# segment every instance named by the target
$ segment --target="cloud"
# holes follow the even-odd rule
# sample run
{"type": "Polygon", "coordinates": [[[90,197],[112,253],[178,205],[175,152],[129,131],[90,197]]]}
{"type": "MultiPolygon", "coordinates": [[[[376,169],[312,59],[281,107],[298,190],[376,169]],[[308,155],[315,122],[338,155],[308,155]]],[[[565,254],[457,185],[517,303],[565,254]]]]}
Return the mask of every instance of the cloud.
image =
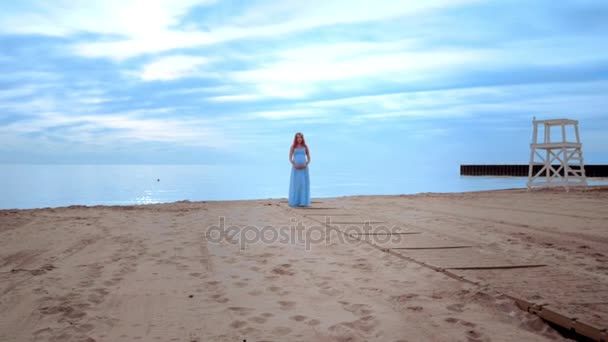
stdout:
{"type": "Polygon", "coordinates": [[[86,40],[76,43],[71,50],[79,55],[91,57],[106,57],[117,59],[132,57],[146,53],[160,52],[179,47],[193,46],[208,42],[208,40],[202,32],[191,32],[173,29],[193,7],[213,4],[216,0],[157,0],[153,1],[137,0],[110,0],[98,1],[76,0],[61,0],[50,2],[32,2],[14,3],[0,12],[0,33],[9,34],[31,34],[62,37],[75,37],[86,35],[86,40]]]}
{"type": "Polygon", "coordinates": [[[236,82],[255,86],[260,94],[270,97],[304,97],[312,94],[324,83],[354,80],[396,82],[404,83],[432,79],[433,75],[463,66],[487,61],[487,52],[482,50],[439,50],[419,51],[409,50],[398,42],[389,49],[381,48],[385,44],[380,44],[378,49],[370,42],[357,47],[355,43],[339,44],[321,44],[302,49],[280,52],[275,61],[249,70],[228,72],[227,76],[236,82]]]}
{"type": "Polygon", "coordinates": [[[53,2],[6,2],[0,11],[0,102],[1,119],[0,140],[18,146],[23,139],[55,146],[148,146],[190,146],[191,150],[211,148],[238,151],[244,146],[268,147],[281,140],[280,135],[304,125],[310,134],[343,136],[372,131],[376,134],[365,138],[382,146],[384,133],[419,128],[415,123],[436,135],[453,133],[446,126],[467,123],[460,131],[493,125],[506,132],[534,115],[565,116],[594,121],[606,115],[608,83],[608,50],[603,49],[607,27],[602,2],[569,2],[554,6],[547,0],[531,5],[524,1],[397,1],[389,0],[349,1],[343,0],[229,1],[194,0],[180,1],[108,1],[60,0],[53,2]]]}
{"type": "Polygon", "coordinates": [[[260,116],[277,120],[297,118],[304,119],[308,115],[312,116],[331,117],[333,121],[355,124],[370,124],[385,121],[393,122],[409,118],[433,120],[447,118],[508,118],[518,114],[528,117],[535,115],[563,116],[590,119],[604,117],[608,99],[604,95],[608,88],[608,81],[592,81],[594,82],[550,83],[469,87],[420,91],[409,91],[387,94],[355,96],[329,100],[302,101],[283,111],[277,110],[260,116]],[[323,116],[319,113],[331,113],[323,116]]]}
{"type": "Polygon", "coordinates": [[[97,145],[129,144],[140,142],[151,142],[174,143],[182,145],[208,147],[222,149],[229,148],[232,143],[229,139],[224,138],[221,130],[211,121],[198,118],[149,118],[145,110],[110,114],[66,115],[56,112],[39,112],[30,118],[26,118],[4,125],[0,131],[5,134],[20,135],[35,134],[58,139],[65,143],[74,144],[97,145]]]}
{"type": "Polygon", "coordinates": [[[66,37],[85,33],[101,35],[99,39],[76,43],[72,48],[75,53],[88,57],[105,57],[115,59],[124,59],[144,54],[157,53],[182,48],[188,48],[246,38],[269,37],[310,30],[330,25],[352,24],[421,14],[475,2],[471,0],[394,1],[390,0],[362,1],[285,1],[278,4],[273,1],[250,3],[248,7],[239,8],[228,3],[222,3],[209,11],[216,10],[218,15],[226,10],[242,13],[233,19],[205,29],[196,28],[205,25],[180,25],[181,21],[194,6],[212,5],[215,1],[201,0],[172,1],[168,0],[148,1],[141,0],[77,1],[62,0],[58,2],[16,5],[0,14],[0,32],[14,34],[35,34],[66,37]]]}
{"type": "Polygon", "coordinates": [[[137,76],[142,80],[147,81],[160,80],[164,81],[187,77],[195,77],[201,75],[199,67],[200,66],[208,63],[207,58],[197,56],[179,55],[172,56],[168,56],[157,59],[143,66],[137,76]]]}
{"type": "Polygon", "coordinates": [[[293,109],[291,110],[282,110],[270,111],[256,112],[250,115],[253,117],[268,119],[276,120],[293,119],[310,119],[310,118],[326,116],[326,114],[315,110],[307,109],[293,109]]]}
{"type": "Polygon", "coordinates": [[[178,20],[194,6],[209,4],[215,2],[210,0],[157,0],[153,1],[139,0],[109,0],[99,1],[77,0],[59,0],[51,2],[14,2],[5,6],[0,17],[0,32],[12,34],[33,34],[65,37],[84,33],[105,35],[111,37],[153,37],[157,34],[165,31],[172,26],[178,24],[178,20]]]}
{"type": "Polygon", "coordinates": [[[206,100],[216,102],[241,102],[254,101],[259,100],[264,98],[265,97],[259,95],[253,94],[241,94],[237,95],[224,95],[207,97],[206,100]]]}
{"type": "Polygon", "coordinates": [[[5,100],[12,99],[16,97],[30,96],[40,91],[43,86],[31,84],[27,84],[21,86],[8,89],[0,89],[0,100],[5,100]]]}
{"type": "Polygon", "coordinates": [[[72,51],[76,54],[85,57],[100,58],[109,58],[117,60],[122,60],[146,54],[160,53],[177,49],[189,48],[198,46],[211,44],[219,41],[208,34],[203,32],[187,32],[167,30],[158,32],[153,35],[130,37],[126,39],[77,43],[72,46],[72,51]]]}
{"type": "Polygon", "coordinates": [[[379,21],[406,16],[421,15],[449,8],[477,2],[476,0],[432,0],[426,1],[406,0],[402,1],[382,0],[368,0],[360,1],[338,0],[331,1],[317,0],[304,1],[294,0],[286,0],[279,3],[272,1],[268,1],[256,4],[233,21],[239,26],[254,27],[258,28],[255,34],[263,33],[262,28],[271,28],[276,32],[282,33],[306,30],[332,25],[364,23],[372,21],[379,21]]]}

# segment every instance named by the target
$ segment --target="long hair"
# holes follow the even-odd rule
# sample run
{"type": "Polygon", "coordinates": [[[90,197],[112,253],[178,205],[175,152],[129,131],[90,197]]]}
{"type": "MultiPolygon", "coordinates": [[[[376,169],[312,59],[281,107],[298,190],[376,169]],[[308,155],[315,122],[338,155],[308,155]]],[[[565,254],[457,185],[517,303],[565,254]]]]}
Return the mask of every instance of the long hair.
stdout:
{"type": "Polygon", "coordinates": [[[302,144],[307,150],[308,148],[305,141],[304,136],[301,132],[296,132],[298,133],[295,133],[293,142],[291,147],[294,149],[297,143],[297,136],[300,135],[301,135],[302,139],[302,144]]]}

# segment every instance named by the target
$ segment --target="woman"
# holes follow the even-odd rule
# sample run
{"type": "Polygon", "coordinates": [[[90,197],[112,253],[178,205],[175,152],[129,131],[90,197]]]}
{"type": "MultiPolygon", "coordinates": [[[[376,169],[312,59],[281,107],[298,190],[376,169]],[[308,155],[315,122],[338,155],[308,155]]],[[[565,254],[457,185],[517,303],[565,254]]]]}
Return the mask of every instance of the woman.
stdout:
{"type": "Polygon", "coordinates": [[[299,132],[295,134],[293,143],[290,149],[289,159],[292,165],[289,189],[288,205],[293,207],[298,206],[310,206],[311,201],[310,196],[310,190],[308,164],[310,163],[310,154],[302,133],[299,132]]]}

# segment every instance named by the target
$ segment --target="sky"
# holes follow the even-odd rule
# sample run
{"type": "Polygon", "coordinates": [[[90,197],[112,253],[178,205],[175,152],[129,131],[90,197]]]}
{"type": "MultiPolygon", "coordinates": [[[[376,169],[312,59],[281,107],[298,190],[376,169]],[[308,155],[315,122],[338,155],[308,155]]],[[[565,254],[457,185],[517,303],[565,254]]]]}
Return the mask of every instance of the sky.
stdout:
{"type": "Polygon", "coordinates": [[[363,168],[373,172],[380,165],[400,172],[421,165],[432,166],[474,163],[528,163],[533,119],[566,118],[579,120],[586,164],[608,164],[608,1],[501,0],[497,1],[457,0],[398,1],[314,0],[299,1],[175,0],[63,0],[47,1],[7,0],[0,2],[0,163],[80,164],[207,164],[288,165],[289,148],[295,132],[303,132],[311,152],[311,166],[363,168]]]}

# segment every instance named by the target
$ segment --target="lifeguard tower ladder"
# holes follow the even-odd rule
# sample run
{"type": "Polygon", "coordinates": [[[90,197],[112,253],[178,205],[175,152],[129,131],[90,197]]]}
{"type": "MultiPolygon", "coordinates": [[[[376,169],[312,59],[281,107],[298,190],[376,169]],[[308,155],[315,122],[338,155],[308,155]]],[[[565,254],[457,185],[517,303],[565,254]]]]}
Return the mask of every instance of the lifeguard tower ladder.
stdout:
{"type": "Polygon", "coordinates": [[[587,186],[582,151],[582,145],[580,139],[577,120],[563,119],[537,120],[534,117],[533,124],[533,137],[531,145],[531,149],[528,180],[527,184],[529,191],[534,187],[563,187],[568,191],[570,186],[587,186]],[[565,132],[574,130],[575,141],[569,141],[565,132]],[[551,131],[557,130],[558,136],[561,132],[561,139],[552,140],[551,131]],[[544,138],[541,143],[538,140],[539,126],[543,128],[544,138]]]}

